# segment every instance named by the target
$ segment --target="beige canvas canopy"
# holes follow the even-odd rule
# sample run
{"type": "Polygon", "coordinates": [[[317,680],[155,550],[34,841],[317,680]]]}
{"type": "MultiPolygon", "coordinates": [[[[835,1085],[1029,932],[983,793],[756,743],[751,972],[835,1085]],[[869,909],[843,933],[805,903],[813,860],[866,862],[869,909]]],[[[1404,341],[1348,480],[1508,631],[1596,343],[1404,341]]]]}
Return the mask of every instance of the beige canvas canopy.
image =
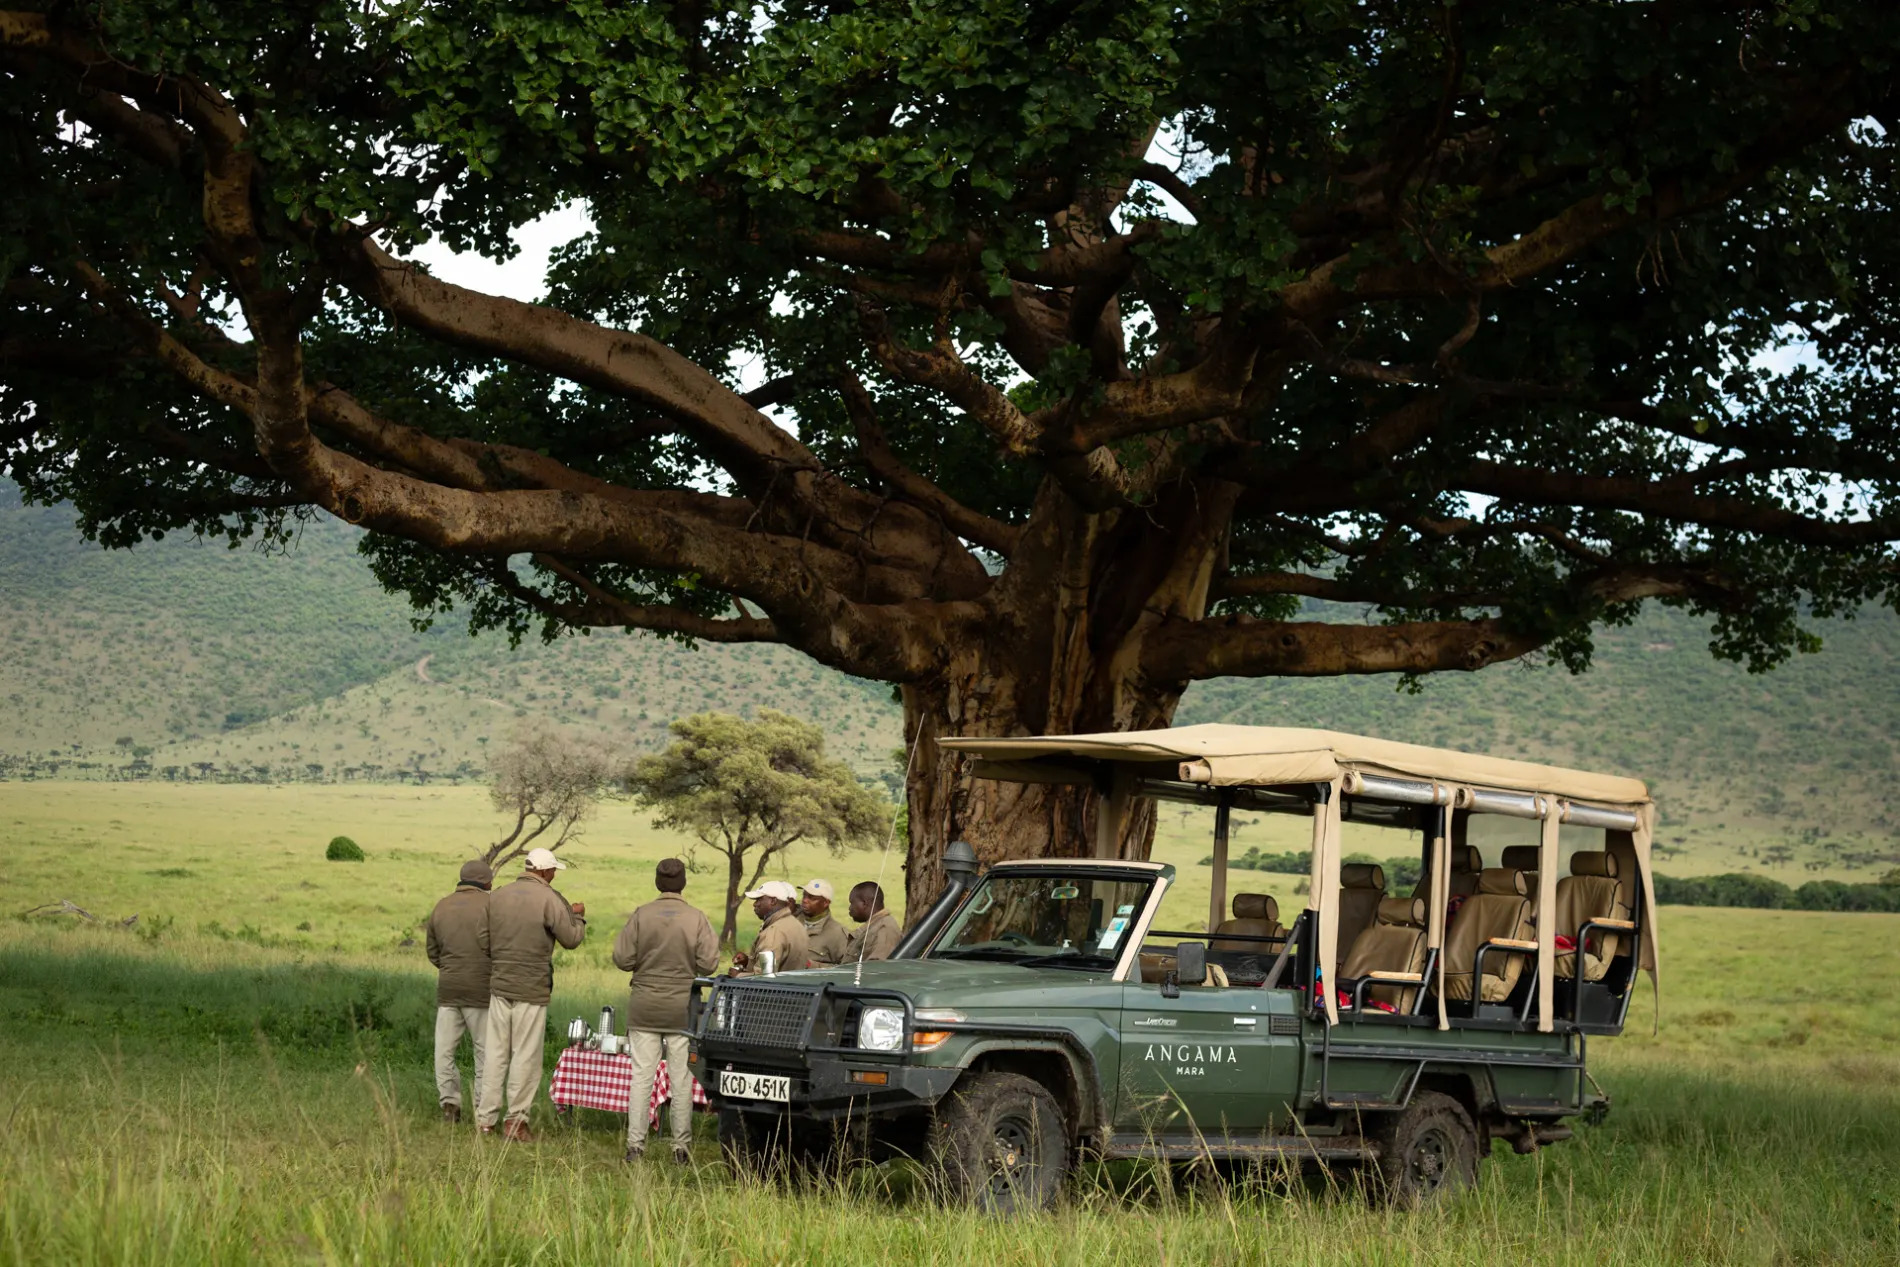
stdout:
{"type": "MultiPolygon", "coordinates": [[[[1341,793],[1363,790],[1369,779],[1394,779],[1429,785],[1430,804],[1484,809],[1487,794],[1508,794],[1512,812],[1542,820],[1537,896],[1540,1029],[1552,1029],[1555,892],[1560,862],[1558,827],[1583,805],[1612,813],[1607,846],[1634,868],[1642,908],[1640,966],[1655,975],[1655,902],[1649,861],[1655,808],[1641,780],[1324,730],[1209,724],[1151,731],[996,738],[947,738],[939,745],[974,758],[973,776],[1027,782],[1093,782],[1104,790],[1096,815],[1097,855],[1114,841],[1129,797],[1171,785],[1220,789],[1325,784],[1332,792],[1313,806],[1313,854],[1309,906],[1319,917],[1318,957],[1323,981],[1338,957],[1335,910],[1340,880],[1341,793]]],[[[1431,841],[1430,947],[1443,946],[1449,842],[1440,833],[1431,841]]],[[[1215,906],[1225,888],[1225,851],[1216,846],[1215,906]]],[[[1330,1020],[1338,1020],[1334,992],[1326,980],[1326,1009],[1330,1020]]],[[[1440,955],[1439,1022],[1446,1025],[1440,955]]]]}
{"type": "MultiPolygon", "coordinates": [[[[1329,782],[1350,771],[1549,795],[1633,808],[1651,800],[1641,780],[1318,729],[1206,724],[1161,730],[1037,737],[944,739],[940,746],[990,762],[1036,762],[1052,774],[1075,761],[1166,762],[1193,767],[1179,775],[1186,781],[1221,787],[1329,782]]],[[[978,776],[1009,777],[1008,772],[977,770],[978,776]]]]}

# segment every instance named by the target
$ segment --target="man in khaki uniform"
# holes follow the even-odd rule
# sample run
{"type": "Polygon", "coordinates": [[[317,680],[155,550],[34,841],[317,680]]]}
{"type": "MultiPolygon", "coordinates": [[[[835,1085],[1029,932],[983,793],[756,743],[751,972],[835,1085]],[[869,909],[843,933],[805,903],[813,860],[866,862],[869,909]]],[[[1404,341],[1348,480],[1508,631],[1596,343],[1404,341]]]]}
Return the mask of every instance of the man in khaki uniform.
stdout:
{"type": "Polygon", "coordinates": [[[830,913],[834,891],[830,883],[822,879],[813,879],[802,887],[801,920],[806,932],[812,966],[817,967],[835,966],[843,960],[849,936],[830,913]]]}
{"type": "Polygon", "coordinates": [[[850,934],[843,962],[847,964],[859,962],[888,959],[902,937],[900,930],[893,916],[885,909],[883,891],[877,882],[865,881],[853,887],[849,896],[849,914],[861,926],[850,934]]]}
{"type": "Polygon", "coordinates": [[[478,858],[462,865],[457,888],[436,904],[426,924],[426,952],[430,963],[438,968],[437,1013],[435,1031],[435,1069],[440,1105],[445,1122],[461,1121],[462,1093],[456,1057],[464,1031],[471,1039],[474,1057],[474,1089],[479,1097],[486,1043],[487,1013],[490,994],[488,957],[478,940],[492,882],[492,869],[478,858]]]}
{"type": "Polygon", "coordinates": [[[754,900],[753,911],[762,922],[762,927],[750,953],[741,951],[735,954],[731,971],[734,976],[762,974],[765,970],[765,953],[772,953],[775,972],[803,969],[810,966],[810,951],[804,927],[793,913],[797,905],[796,891],[786,881],[766,881],[760,888],[746,892],[745,896],[754,900]]]}
{"type": "Polygon", "coordinates": [[[692,1088],[685,1023],[693,978],[710,974],[717,967],[718,942],[705,915],[682,899],[687,870],[678,858],[666,858],[656,866],[655,886],[661,896],[635,910],[615,940],[612,955],[615,966],[632,974],[627,1015],[632,1068],[626,1158],[629,1163],[643,1156],[649,1127],[649,1106],[659,1063],[664,1055],[670,1078],[670,1124],[674,1161],[690,1163],[692,1088]]]}
{"type": "Polygon", "coordinates": [[[478,1122],[483,1133],[492,1133],[502,1114],[505,1089],[507,1114],[502,1133],[509,1141],[532,1142],[526,1119],[542,1075],[547,1006],[551,997],[553,948],[558,945],[571,950],[580,944],[585,934],[584,904],[570,904],[550,885],[555,872],[565,866],[549,849],[537,848],[528,852],[521,877],[490,895],[479,940],[490,959],[490,993],[486,1056],[478,1107],[478,1122]]]}

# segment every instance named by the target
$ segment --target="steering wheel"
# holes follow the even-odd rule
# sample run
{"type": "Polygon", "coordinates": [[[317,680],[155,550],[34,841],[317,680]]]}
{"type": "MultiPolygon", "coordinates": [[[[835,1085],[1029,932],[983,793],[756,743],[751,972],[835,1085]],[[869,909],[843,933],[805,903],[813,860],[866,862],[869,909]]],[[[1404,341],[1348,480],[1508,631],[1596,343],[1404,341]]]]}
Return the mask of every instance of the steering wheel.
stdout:
{"type": "Polygon", "coordinates": [[[1005,930],[997,935],[996,940],[1018,947],[1025,947],[1033,944],[1028,936],[1015,930],[1005,930]]]}

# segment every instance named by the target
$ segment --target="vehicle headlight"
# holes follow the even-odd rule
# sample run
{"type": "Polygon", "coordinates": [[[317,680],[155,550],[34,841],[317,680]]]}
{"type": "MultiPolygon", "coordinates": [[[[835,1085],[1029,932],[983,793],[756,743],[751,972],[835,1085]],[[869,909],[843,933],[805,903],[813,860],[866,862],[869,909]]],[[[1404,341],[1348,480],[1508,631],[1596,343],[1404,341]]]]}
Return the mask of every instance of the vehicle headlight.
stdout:
{"type": "Polygon", "coordinates": [[[900,1009],[881,1007],[870,1007],[863,1010],[858,1031],[858,1045],[860,1049],[876,1051],[895,1051],[901,1048],[904,1035],[904,1012],[900,1009]]]}

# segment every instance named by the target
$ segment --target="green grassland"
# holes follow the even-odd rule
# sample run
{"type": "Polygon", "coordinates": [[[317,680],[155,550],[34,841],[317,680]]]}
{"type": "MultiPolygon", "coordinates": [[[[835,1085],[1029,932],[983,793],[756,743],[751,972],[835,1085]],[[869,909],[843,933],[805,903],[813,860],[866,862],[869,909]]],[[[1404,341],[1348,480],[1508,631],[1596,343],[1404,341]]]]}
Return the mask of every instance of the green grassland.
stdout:
{"type": "MultiPolygon", "coordinates": [[[[777,1189],[728,1179],[701,1120],[694,1168],[619,1164],[622,1124],[599,1113],[560,1123],[539,1108],[540,1144],[508,1147],[437,1122],[429,1066],[432,981],[413,928],[489,820],[476,788],[0,784],[0,896],[0,1263],[587,1263],[613,1261],[776,1263],[1566,1263],[1886,1263],[1900,1255],[1900,916],[1664,909],[1660,1019],[1643,993],[1625,1038],[1592,1042],[1593,1071],[1615,1102],[1609,1120],[1535,1156],[1494,1155],[1474,1193],[1418,1214],[1365,1205],[1348,1176],[1245,1176],[1213,1186],[1126,1165],[1086,1170],[1057,1214],[1003,1225],[927,1202],[902,1171],[860,1172],[819,1188],[777,1189]],[[321,861],[325,841],[350,833],[370,854],[361,865],[321,861]],[[65,897],[101,918],[17,914],[65,897]]],[[[604,955],[618,916],[650,892],[650,861],[680,845],[622,807],[607,810],[560,883],[594,913],[588,942],[558,959],[554,1022],[621,1000],[624,983],[604,955]]],[[[1160,848],[1183,868],[1187,909],[1206,899],[1205,838],[1177,821],[1160,848]]],[[[849,878],[877,872],[878,854],[802,854],[787,869],[849,878]]],[[[696,876],[687,894],[707,905],[715,886],[696,876]]]]}
{"type": "MultiPolygon", "coordinates": [[[[667,722],[692,711],[779,708],[820,723],[832,747],[867,777],[890,776],[900,723],[888,687],[845,677],[781,647],[688,647],[642,635],[604,634],[510,647],[504,637],[467,638],[452,618],[426,634],[411,629],[406,603],[379,590],[354,551],[355,533],[330,521],[312,523],[282,556],[177,538],[110,553],[80,539],[64,509],[19,507],[0,482],[0,778],[58,758],[58,777],[120,777],[135,766],[152,782],[210,777],[261,782],[465,782],[482,774],[488,749],[526,719],[546,719],[618,748],[643,751],[663,742],[667,722]]],[[[1430,678],[1419,696],[1396,693],[1391,679],[1211,681],[1189,689],[1176,719],[1322,726],[1641,775],[1654,787],[1663,812],[1658,844],[1666,870],[1685,875],[1752,870],[1796,885],[1807,879],[1874,880],[1900,862],[1900,842],[1887,785],[1900,760],[1900,618],[1875,610],[1854,621],[1817,622],[1827,649],[1760,677],[1709,657],[1706,627],[1680,614],[1653,608],[1631,627],[1603,631],[1594,670],[1582,677],[1521,665],[1430,678]]]]}

